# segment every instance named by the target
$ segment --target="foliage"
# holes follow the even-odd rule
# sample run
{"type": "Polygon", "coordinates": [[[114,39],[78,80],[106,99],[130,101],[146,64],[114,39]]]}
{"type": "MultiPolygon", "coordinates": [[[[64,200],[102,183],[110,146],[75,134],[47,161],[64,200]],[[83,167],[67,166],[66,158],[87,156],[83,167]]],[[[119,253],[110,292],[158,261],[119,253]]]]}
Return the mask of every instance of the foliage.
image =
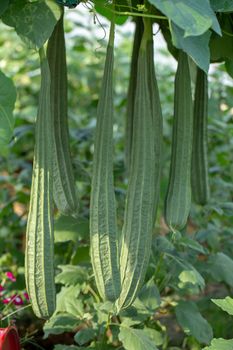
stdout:
{"type": "MultiPolygon", "coordinates": [[[[233,343],[233,339],[229,339],[229,340],[218,338],[220,339],[213,339],[211,342],[210,346],[204,348],[203,350],[213,350],[217,349],[222,350],[227,350],[232,348],[233,343]]],[[[213,302],[231,315],[233,315],[233,307],[232,303],[233,299],[227,296],[226,298],[222,299],[212,299],[213,302]]]]}
{"type": "MultiPolygon", "coordinates": [[[[170,234],[164,224],[161,204],[153,239],[152,251],[145,284],[133,306],[116,317],[112,312],[112,305],[100,302],[95,285],[89,255],[89,209],[90,178],[93,149],[93,133],[98,95],[103,68],[102,60],[105,50],[105,42],[99,49],[94,28],[68,20],[66,24],[69,74],[69,107],[71,146],[73,161],[81,199],[80,217],[76,220],[69,217],[63,217],[56,213],[55,230],[55,255],[57,298],[57,309],[52,318],[44,324],[44,336],[47,340],[55,335],[71,333],[73,345],[56,344],[55,349],[61,350],[74,349],[166,349],[181,349],[198,350],[207,345],[208,350],[232,349],[232,331],[230,327],[230,316],[217,309],[210,299],[227,312],[232,313],[232,298],[219,299],[231,294],[233,285],[232,267],[233,263],[232,216],[233,181],[232,160],[233,148],[232,101],[233,95],[232,82],[226,74],[224,64],[217,65],[211,70],[209,93],[210,100],[208,128],[211,201],[204,207],[193,204],[187,228],[182,233],[170,234]],[[77,26],[86,29],[90,35],[75,37],[77,26]],[[211,341],[212,333],[216,338],[211,341]]],[[[24,292],[23,271],[24,232],[28,207],[33,150],[34,128],[39,85],[38,60],[35,51],[27,49],[20,41],[13,30],[1,24],[2,31],[0,37],[1,68],[7,76],[12,78],[17,89],[17,97],[14,114],[15,126],[7,157],[2,153],[0,167],[0,238],[5,241],[0,246],[0,265],[3,275],[10,271],[17,273],[17,281],[9,295],[14,295],[14,290],[24,292]]],[[[172,53],[176,56],[176,48],[182,47],[203,69],[208,70],[209,61],[224,61],[230,73],[232,54],[230,50],[229,39],[232,29],[231,20],[232,2],[219,0],[202,1],[199,8],[196,1],[174,1],[175,8],[168,7],[169,1],[154,1],[151,14],[160,25],[172,53]],[[224,32],[221,38],[217,18],[224,32]],[[169,18],[171,33],[166,32],[169,18]],[[190,16],[179,16],[183,11],[190,16]]],[[[17,1],[1,1],[0,14],[4,23],[14,27],[16,31],[31,48],[40,47],[49,37],[58,17],[58,8],[53,1],[17,1]],[[34,15],[25,23],[25,10],[34,15]],[[41,17],[34,14],[41,13],[41,17]]],[[[116,115],[114,127],[115,145],[114,167],[115,185],[119,216],[118,223],[122,224],[123,205],[126,192],[123,161],[125,99],[129,66],[129,33],[124,33],[116,51],[116,62],[117,72],[115,82],[116,89],[115,104],[116,115]]],[[[164,117],[164,153],[161,193],[161,203],[164,201],[171,148],[171,118],[173,106],[173,90],[174,68],[158,61],[156,67],[164,117]]],[[[111,17],[111,6],[97,0],[95,9],[111,17]]],[[[13,126],[12,106],[14,101],[14,89],[11,83],[10,103],[5,103],[9,110],[10,119],[13,126]]],[[[28,314],[23,311],[16,316],[19,325],[28,314]]],[[[125,12],[125,7],[120,5],[115,11],[125,12]]],[[[32,345],[24,339],[25,350],[32,345]]],[[[125,20],[127,16],[120,15],[117,20],[125,20]]],[[[5,148],[12,134],[8,133],[5,148]]],[[[30,313],[31,324],[36,321],[30,313]]],[[[43,326],[37,323],[38,330],[43,326]]]]}

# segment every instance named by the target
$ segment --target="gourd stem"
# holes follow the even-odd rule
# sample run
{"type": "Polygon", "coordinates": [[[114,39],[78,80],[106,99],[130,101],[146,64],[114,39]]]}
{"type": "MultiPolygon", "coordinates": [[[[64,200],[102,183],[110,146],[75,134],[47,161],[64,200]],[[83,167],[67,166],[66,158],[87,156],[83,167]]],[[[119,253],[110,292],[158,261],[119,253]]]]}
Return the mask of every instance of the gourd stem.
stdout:
{"type": "MultiPolygon", "coordinates": [[[[108,45],[112,47],[114,47],[115,30],[115,15],[113,14],[111,22],[110,32],[109,36],[109,40],[108,45]]],[[[114,10],[115,8],[115,3],[114,0],[112,5],[114,10]]]]}
{"type": "Polygon", "coordinates": [[[144,30],[142,39],[141,44],[140,50],[146,51],[148,41],[152,40],[152,27],[151,20],[147,18],[143,18],[144,30]]]}

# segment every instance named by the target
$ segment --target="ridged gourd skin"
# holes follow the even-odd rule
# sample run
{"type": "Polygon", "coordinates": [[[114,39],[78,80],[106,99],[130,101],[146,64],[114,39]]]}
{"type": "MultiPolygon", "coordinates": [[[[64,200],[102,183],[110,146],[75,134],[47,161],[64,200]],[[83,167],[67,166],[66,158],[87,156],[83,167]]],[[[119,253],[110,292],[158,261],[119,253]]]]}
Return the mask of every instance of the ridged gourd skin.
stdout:
{"type": "MultiPolygon", "coordinates": [[[[147,45],[148,63],[148,70],[149,90],[151,103],[153,124],[154,135],[155,149],[155,156],[154,160],[155,172],[155,184],[154,205],[155,209],[154,210],[154,222],[156,219],[157,210],[160,196],[160,188],[162,157],[161,158],[162,153],[163,133],[163,120],[159,92],[156,76],[154,62],[154,54],[153,39],[149,40],[147,45]]],[[[152,28],[151,26],[151,32],[152,28]]],[[[152,38],[152,32],[151,33],[152,38]]]]}
{"type": "Polygon", "coordinates": [[[62,214],[77,217],[78,213],[78,200],[72,164],[69,141],[68,117],[67,106],[67,76],[66,53],[64,33],[63,14],[57,23],[51,36],[48,42],[47,54],[51,75],[51,108],[54,128],[53,141],[53,198],[58,209],[62,214]]]}
{"type": "Polygon", "coordinates": [[[208,169],[207,146],[207,129],[208,107],[208,80],[207,75],[204,71],[197,67],[196,85],[195,89],[194,110],[193,142],[192,165],[192,196],[194,200],[197,204],[204,205],[208,202],[210,194],[209,187],[208,169]]]}
{"type": "Polygon", "coordinates": [[[132,154],[130,166],[129,181],[126,198],[126,204],[122,237],[120,260],[121,281],[122,287],[121,293],[116,303],[118,312],[122,309],[129,307],[135,299],[139,290],[143,283],[150,256],[152,235],[154,220],[155,173],[154,161],[155,157],[155,149],[152,111],[149,91],[148,70],[148,61],[147,46],[148,38],[151,39],[150,30],[148,31],[147,21],[146,24],[139,52],[137,72],[137,80],[135,97],[133,135],[132,154]]]}
{"type": "Polygon", "coordinates": [[[50,71],[47,59],[43,48],[39,50],[41,63],[41,83],[38,112],[36,123],[35,138],[35,145],[32,180],[29,212],[26,233],[26,243],[25,272],[27,289],[34,313],[37,317],[47,319],[52,315],[55,310],[56,304],[56,295],[54,277],[54,243],[53,220],[53,199],[52,195],[53,169],[53,157],[51,132],[53,128],[51,114],[50,86],[51,82],[50,71]]]}
{"type": "Polygon", "coordinates": [[[132,149],[133,128],[134,118],[134,109],[135,93],[136,89],[135,89],[137,78],[137,63],[140,46],[141,41],[143,33],[143,19],[139,17],[135,19],[135,29],[133,46],[131,59],[130,72],[128,91],[127,95],[126,118],[125,144],[125,162],[127,173],[129,173],[130,165],[130,157],[132,149]]]}
{"type": "Polygon", "coordinates": [[[95,135],[93,167],[91,197],[90,210],[90,235],[91,247],[90,254],[96,282],[99,293],[102,299],[114,302],[120,294],[119,251],[118,244],[119,240],[117,228],[116,215],[116,208],[113,175],[113,119],[114,115],[113,110],[113,76],[114,54],[114,26],[112,23],[111,27],[102,83],[97,111],[97,122],[95,135]]]}
{"type": "Polygon", "coordinates": [[[191,174],[192,152],[193,128],[193,109],[191,87],[191,80],[188,60],[188,56],[183,51],[179,51],[178,66],[175,78],[174,114],[173,123],[172,146],[172,150],[168,188],[165,201],[165,219],[167,224],[172,231],[179,231],[186,225],[190,210],[191,204],[191,174]]]}

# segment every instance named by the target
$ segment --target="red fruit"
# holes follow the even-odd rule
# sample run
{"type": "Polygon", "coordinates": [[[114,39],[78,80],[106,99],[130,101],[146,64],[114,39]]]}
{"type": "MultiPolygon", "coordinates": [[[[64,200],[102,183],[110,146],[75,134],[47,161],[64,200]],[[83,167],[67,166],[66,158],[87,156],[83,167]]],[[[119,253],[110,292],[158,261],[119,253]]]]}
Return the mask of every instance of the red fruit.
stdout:
{"type": "Polygon", "coordinates": [[[0,328],[0,350],[20,350],[20,345],[19,338],[17,330],[15,326],[10,326],[6,328],[0,328]]]}

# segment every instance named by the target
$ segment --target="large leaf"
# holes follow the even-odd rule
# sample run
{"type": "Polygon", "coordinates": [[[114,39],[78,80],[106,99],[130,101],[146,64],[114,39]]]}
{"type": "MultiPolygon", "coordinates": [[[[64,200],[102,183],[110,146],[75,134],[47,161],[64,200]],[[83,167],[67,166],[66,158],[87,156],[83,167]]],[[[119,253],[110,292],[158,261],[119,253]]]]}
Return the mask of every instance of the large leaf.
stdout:
{"type": "Polygon", "coordinates": [[[232,350],[233,348],[233,340],[227,340],[220,338],[218,339],[213,339],[210,346],[204,348],[203,350],[232,350]]]}
{"type": "Polygon", "coordinates": [[[9,4],[9,0],[1,0],[0,7],[0,16],[4,13],[7,8],[9,4]]]}
{"type": "Polygon", "coordinates": [[[198,273],[194,270],[183,270],[178,276],[181,283],[179,283],[179,287],[183,288],[184,287],[188,284],[195,285],[199,285],[200,283],[200,277],[198,273]]]}
{"type": "Polygon", "coordinates": [[[219,36],[214,33],[212,33],[210,40],[210,44],[211,62],[216,62],[225,61],[225,59],[233,59],[233,42],[232,38],[233,32],[233,27],[232,23],[231,18],[228,14],[222,14],[220,17],[219,22],[220,22],[223,33],[222,37],[219,36]]]}
{"type": "Polygon", "coordinates": [[[214,10],[214,11],[219,12],[232,12],[233,10],[233,1],[231,0],[210,0],[211,5],[214,10]]]}
{"type": "Polygon", "coordinates": [[[179,274],[179,278],[181,282],[185,285],[187,283],[189,283],[193,285],[197,285],[200,289],[203,289],[205,286],[205,281],[202,276],[197,270],[195,267],[185,260],[181,258],[178,256],[171,254],[169,254],[169,258],[170,256],[178,265],[182,270],[181,271],[179,274]]]}
{"type": "Polygon", "coordinates": [[[59,218],[55,220],[54,228],[55,242],[61,242],[72,241],[76,243],[80,238],[84,238],[89,239],[89,224],[88,220],[81,218],[76,219],[72,217],[68,216],[60,216],[59,218]]]}
{"type": "Polygon", "coordinates": [[[233,299],[231,297],[227,296],[226,298],[222,299],[211,299],[212,301],[213,302],[222,309],[222,310],[227,312],[228,314],[233,316],[233,299]]]}
{"type": "Polygon", "coordinates": [[[61,290],[57,295],[57,302],[56,313],[65,312],[69,314],[74,316],[74,317],[82,319],[84,314],[84,307],[81,299],[78,299],[78,298],[80,291],[80,287],[76,285],[77,286],[64,287],[63,286],[61,290]]]}
{"type": "Polygon", "coordinates": [[[201,35],[207,31],[210,27],[219,34],[221,34],[221,30],[214,12],[211,7],[208,0],[197,1],[195,0],[149,0],[149,2],[159,9],[163,13],[172,21],[178,26],[184,30],[185,36],[197,36],[201,35]]]}
{"type": "MultiPolygon", "coordinates": [[[[101,15],[105,17],[110,21],[114,18],[115,23],[119,25],[121,25],[125,23],[127,21],[128,17],[127,15],[114,15],[113,11],[112,10],[112,4],[102,0],[95,0],[95,10],[101,15]]],[[[116,5],[115,3],[115,11],[120,12],[125,12],[128,4],[126,0],[118,0],[117,3],[116,5]]]]}
{"type": "Polygon", "coordinates": [[[119,339],[122,343],[125,349],[128,350],[158,350],[154,342],[147,334],[147,333],[142,330],[138,329],[130,328],[124,326],[120,328],[119,339]]]}
{"type": "Polygon", "coordinates": [[[66,331],[71,331],[79,324],[79,320],[75,317],[71,315],[65,314],[60,314],[52,316],[47,322],[46,322],[43,329],[44,333],[44,338],[46,338],[51,334],[60,334],[65,332],[66,331]]]}
{"type": "Polygon", "coordinates": [[[172,33],[172,37],[173,43],[177,48],[181,49],[187,53],[201,69],[208,73],[210,58],[209,42],[211,34],[210,30],[199,36],[191,36],[185,37],[185,31],[173,23],[171,25],[172,33]]]}
{"type": "Polygon", "coordinates": [[[162,346],[164,342],[164,337],[162,333],[163,332],[160,332],[154,329],[150,328],[144,327],[143,330],[155,344],[157,346],[162,346]]]}
{"type": "Polygon", "coordinates": [[[198,242],[198,241],[188,237],[189,236],[184,236],[178,241],[178,245],[179,245],[190,248],[191,249],[197,252],[203,254],[205,254],[209,251],[204,246],[199,243],[198,242]]]}
{"type": "Polygon", "coordinates": [[[88,343],[95,337],[96,333],[94,329],[92,328],[85,328],[83,329],[82,329],[76,333],[74,339],[77,344],[81,346],[86,344],[87,343],[88,343]]]}
{"type": "Polygon", "coordinates": [[[80,266],[68,265],[60,265],[57,267],[63,271],[58,274],[57,274],[55,279],[56,283],[60,283],[65,285],[67,286],[71,285],[75,285],[79,283],[83,283],[83,281],[87,280],[88,277],[87,274],[84,269],[83,270],[80,266]]]}
{"type": "Polygon", "coordinates": [[[195,303],[191,301],[180,301],[175,309],[177,320],[180,325],[186,334],[191,335],[197,339],[200,343],[209,344],[213,336],[213,332],[211,327],[207,321],[203,318],[198,309],[195,303]]]}
{"type": "Polygon", "coordinates": [[[233,260],[228,256],[223,253],[218,253],[216,254],[211,256],[209,260],[209,266],[210,272],[213,278],[219,282],[223,281],[224,282],[231,286],[233,286],[233,260]]]}
{"type": "Polygon", "coordinates": [[[16,90],[13,83],[11,79],[7,77],[0,71],[0,154],[3,147],[4,148],[9,142],[12,136],[13,132],[14,122],[13,111],[16,99],[16,90]]]}
{"type": "Polygon", "coordinates": [[[153,281],[153,279],[151,279],[144,285],[139,294],[138,297],[148,311],[153,312],[158,308],[161,302],[160,295],[159,291],[157,287],[153,281]]]}
{"type": "Polygon", "coordinates": [[[54,1],[50,0],[34,2],[26,2],[26,4],[24,0],[15,0],[4,13],[2,17],[3,22],[8,25],[14,27],[17,33],[22,39],[30,47],[39,49],[48,39],[51,35],[54,28],[59,18],[61,13],[60,8],[54,1]]]}

